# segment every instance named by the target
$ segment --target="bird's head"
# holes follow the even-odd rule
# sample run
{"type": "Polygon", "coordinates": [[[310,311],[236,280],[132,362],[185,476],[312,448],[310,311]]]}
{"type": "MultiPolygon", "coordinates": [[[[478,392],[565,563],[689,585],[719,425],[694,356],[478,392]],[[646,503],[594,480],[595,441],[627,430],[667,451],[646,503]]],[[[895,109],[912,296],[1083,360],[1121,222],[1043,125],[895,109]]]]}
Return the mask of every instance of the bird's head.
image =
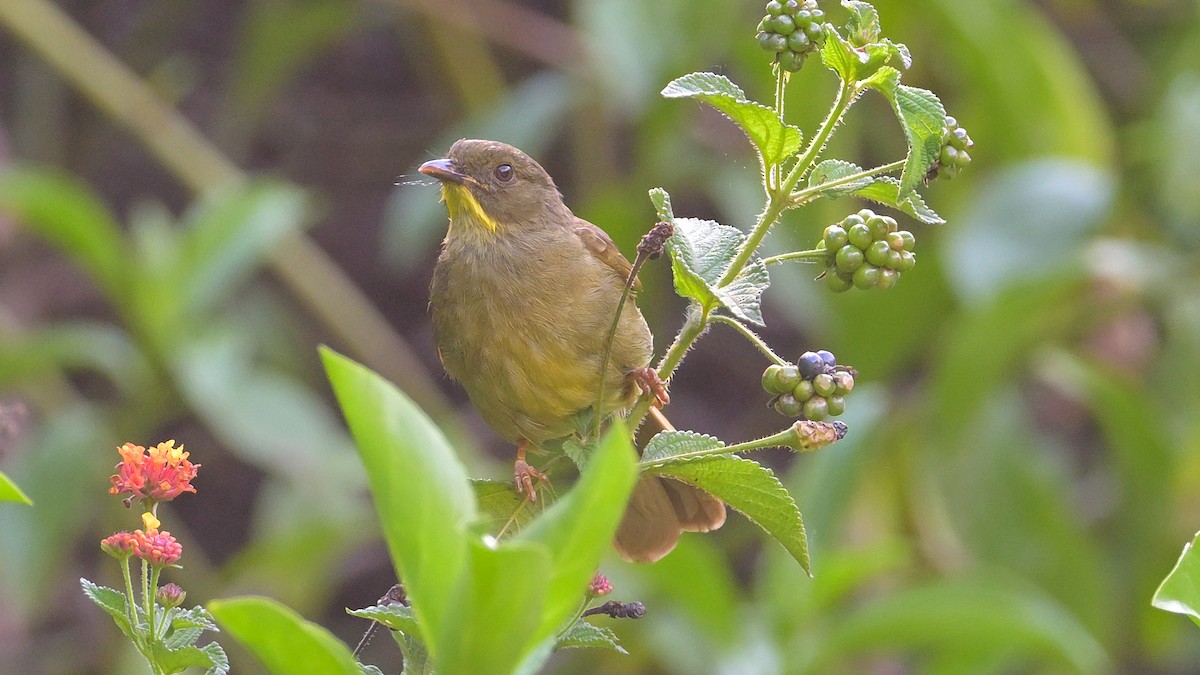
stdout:
{"type": "Polygon", "coordinates": [[[515,147],[498,141],[463,139],[453,143],[445,158],[425,162],[418,171],[441,181],[442,197],[447,206],[452,227],[481,228],[494,234],[513,228],[535,227],[553,221],[559,210],[565,210],[561,196],[549,175],[537,162],[515,147]]]}

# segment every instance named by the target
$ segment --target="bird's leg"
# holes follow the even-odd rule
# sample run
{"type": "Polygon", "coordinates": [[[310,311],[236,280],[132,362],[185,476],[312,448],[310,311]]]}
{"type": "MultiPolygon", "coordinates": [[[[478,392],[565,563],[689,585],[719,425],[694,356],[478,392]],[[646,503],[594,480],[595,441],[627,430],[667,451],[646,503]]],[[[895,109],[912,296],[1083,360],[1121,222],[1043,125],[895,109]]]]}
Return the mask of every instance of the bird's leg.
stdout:
{"type": "Polygon", "coordinates": [[[656,407],[661,409],[670,403],[670,398],[665,384],[658,375],[657,371],[650,367],[645,367],[628,372],[627,376],[643,393],[652,396],[652,404],[656,407]]]}
{"type": "Polygon", "coordinates": [[[528,464],[525,458],[526,450],[529,443],[528,439],[521,439],[517,445],[517,455],[514,465],[514,477],[516,490],[526,495],[530,502],[536,501],[536,493],[533,478],[539,481],[548,481],[546,475],[528,464]]]}

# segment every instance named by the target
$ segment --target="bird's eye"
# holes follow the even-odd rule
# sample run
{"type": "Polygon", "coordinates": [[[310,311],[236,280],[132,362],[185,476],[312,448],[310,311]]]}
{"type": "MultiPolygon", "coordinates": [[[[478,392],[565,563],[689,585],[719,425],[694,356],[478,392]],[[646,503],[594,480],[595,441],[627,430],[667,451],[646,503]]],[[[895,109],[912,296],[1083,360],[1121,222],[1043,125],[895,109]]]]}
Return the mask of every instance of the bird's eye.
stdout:
{"type": "Polygon", "coordinates": [[[497,166],[494,171],[494,175],[500,182],[505,183],[511,182],[515,176],[515,172],[510,164],[505,163],[497,166]]]}

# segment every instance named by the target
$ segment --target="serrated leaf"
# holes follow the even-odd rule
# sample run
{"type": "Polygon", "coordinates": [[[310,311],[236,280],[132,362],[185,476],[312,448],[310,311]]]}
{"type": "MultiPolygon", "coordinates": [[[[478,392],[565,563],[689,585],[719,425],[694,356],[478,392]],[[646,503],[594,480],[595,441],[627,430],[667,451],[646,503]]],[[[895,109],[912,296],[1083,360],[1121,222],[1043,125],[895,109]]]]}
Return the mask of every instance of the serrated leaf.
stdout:
{"type": "Polygon", "coordinates": [[[891,43],[895,51],[895,54],[898,55],[905,69],[911,68],[912,58],[910,51],[904,43],[896,43],[888,41],[891,43]]]}
{"type": "Polygon", "coordinates": [[[753,323],[759,326],[765,326],[761,310],[761,296],[770,284],[770,278],[764,262],[760,259],[753,259],[734,280],[727,285],[717,289],[723,304],[728,311],[739,319],[753,323]]]}
{"type": "Polygon", "coordinates": [[[873,179],[868,185],[853,191],[853,195],[898,209],[913,217],[922,223],[936,225],[946,223],[937,213],[927,206],[920,194],[914,190],[910,192],[903,199],[899,198],[900,180],[888,177],[873,179]]]}
{"type": "MultiPolygon", "coordinates": [[[[214,667],[220,667],[214,661],[212,654],[204,649],[189,645],[173,649],[162,643],[154,642],[151,646],[153,657],[159,671],[168,675],[182,672],[192,667],[200,667],[210,669],[214,667]]],[[[225,662],[225,668],[229,665],[225,662]]]]}
{"type": "Polygon", "coordinates": [[[23,503],[27,505],[32,505],[32,502],[16,484],[2,472],[0,472],[0,502],[14,502],[23,503]]]}
{"type": "Polygon", "coordinates": [[[1164,611],[1187,615],[1200,626],[1200,554],[1196,545],[1200,538],[1200,532],[1193,539],[1185,545],[1173,569],[1163,580],[1153,596],[1152,605],[1164,611]]]}
{"type": "Polygon", "coordinates": [[[862,62],[860,54],[856,51],[854,46],[834,30],[827,30],[821,50],[821,60],[826,67],[833,71],[845,82],[856,82],[856,72],[862,62]]]}
{"type": "Polygon", "coordinates": [[[123,593],[111,588],[95,584],[82,577],[80,581],[84,594],[112,617],[121,631],[128,637],[133,638],[128,612],[126,597],[123,593]]]}
{"type": "MultiPolygon", "coordinates": [[[[479,521],[483,523],[489,532],[495,533],[511,521],[510,528],[520,530],[540,512],[540,508],[534,508],[523,495],[516,492],[513,483],[507,481],[481,480],[472,479],[471,484],[475,494],[478,509],[480,514],[479,521]]],[[[543,505],[545,500],[539,500],[538,505],[543,505]]]]}
{"type": "Polygon", "coordinates": [[[193,646],[198,639],[202,636],[203,630],[199,628],[184,628],[176,630],[170,630],[162,639],[163,644],[169,649],[178,649],[187,646],[193,646]]]}
{"type": "Polygon", "coordinates": [[[662,431],[654,436],[647,444],[642,453],[641,464],[648,465],[680,455],[723,447],[726,443],[714,437],[691,431],[662,431]]]}
{"type": "Polygon", "coordinates": [[[209,657],[212,666],[206,671],[206,675],[227,675],[229,671],[229,663],[228,658],[222,647],[216,642],[211,642],[199,648],[209,657]]]}
{"type": "Polygon", "coordinates": [[[930,167],[938,159],[941,149],[942,130],[945,120],[945,111],[939,99],[931,91],[899,84],[890,97],[895,113],[900,121],[908,141],[909,152],[900,180],[900,196],[905,197],[921,184],[930,167]]]}
{"type": "MultiPolygon", "coordinates": [[[[810,173],[808,179],[808,188],[818,188],[823,184],[842,179],[863,172],[862,167],[847,161],[835,159],[821,161],[810,173]]],[[[857,189],[867,186],[872,182],[872,177],[864,177],[851,182],[821,190],[820,195],[826,197],[833,198],[853,193],[857,189]]]]}
{"type": "Polygon", "coordinates": [[[346,610],[350,615],[378,622],[389,628],[406,634],[415,636],[419,634],[417,619],[411,607],[397,603],[385,605],[376,605],[356,610],[346,610]]]}
{"type": "Polygon", "coordinates": [[[685,75],[672,81],[660,92],[664,98],[693,98],[709,104],[737,123],[755,147],[765,167],[777,165],[798,151],[802,143],[802,133],[798,128],[784,123],[774,110],[761,104],[747,100],[743,91],[724,76],[706,72],[685,75]]]}
{"type": "Polygon", "coordinates": [[[219,631],[214,619],[207,609],[201,606],[196,606],[192,608],[184,610],[175,610],[175,614],[171,615],[171,623],[173,628],[196,627],[204,630],[219,631]]]}
{"type": "Polygon", "coordinates": [[[895,89],[899,86],[901,75],[898,70],[890,66],[883,66],[862,82],[862,84],[876,89],[883,93],[890,103],[893,100],[895,89]]]}
{"type": "Polygon", "coordinates": [[[801,514],[793,498],[770,470],[751,460],[731,455],[714,456],[663,462],[649,467],[646,473],[666,476],[691,484],[719,498],[744,515],[782,545],[811,577],[811,572],[807,540],[801,514]]]}
{"type": "Polygon", "coordinates": [[[881,31],[881,25],[878,13],[874,6],[869,3],[856,0],[842,0],[841,5],[851,12],[846,28],[847,35],[856,45],[865,45],[871,43],[878,42],[881,31]]]}
{"type": "Polygon", "coordinates": [[[567,648],[586,648],[590,647],[612,649],[623,654],[628,653],[619,643],[617,636],[609,629],[591,624],[584,619],[579,619],[562,635],[558,638],[554,646],[555,650],[567,648]]]}

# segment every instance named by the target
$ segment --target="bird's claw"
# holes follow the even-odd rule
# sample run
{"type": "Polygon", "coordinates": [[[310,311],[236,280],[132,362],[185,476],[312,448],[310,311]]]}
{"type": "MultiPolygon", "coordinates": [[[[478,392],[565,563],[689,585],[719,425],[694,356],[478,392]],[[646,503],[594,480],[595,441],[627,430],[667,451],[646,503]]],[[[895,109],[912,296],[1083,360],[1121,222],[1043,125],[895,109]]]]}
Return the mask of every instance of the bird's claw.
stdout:
{"type": "Polygon", "coordinates": [[[539,482],[548,481],[547,476],[529,464],[522,458],[518,458],[514,463],[514,477],[515,487],[518,493],[522,493],[527,497],[530,502],[535,502],[537,497],[534,482],[534,478],[539,482]]]}
{"type": "Polygon", "coordinates": [[[657,371],[650,367],[646,367],[630,372],[629,376],[636,385],[643,393],[652,397],[652,405],[661,409],[670,403],[670,399],[665,383],[658,375],[657,371]]]}

